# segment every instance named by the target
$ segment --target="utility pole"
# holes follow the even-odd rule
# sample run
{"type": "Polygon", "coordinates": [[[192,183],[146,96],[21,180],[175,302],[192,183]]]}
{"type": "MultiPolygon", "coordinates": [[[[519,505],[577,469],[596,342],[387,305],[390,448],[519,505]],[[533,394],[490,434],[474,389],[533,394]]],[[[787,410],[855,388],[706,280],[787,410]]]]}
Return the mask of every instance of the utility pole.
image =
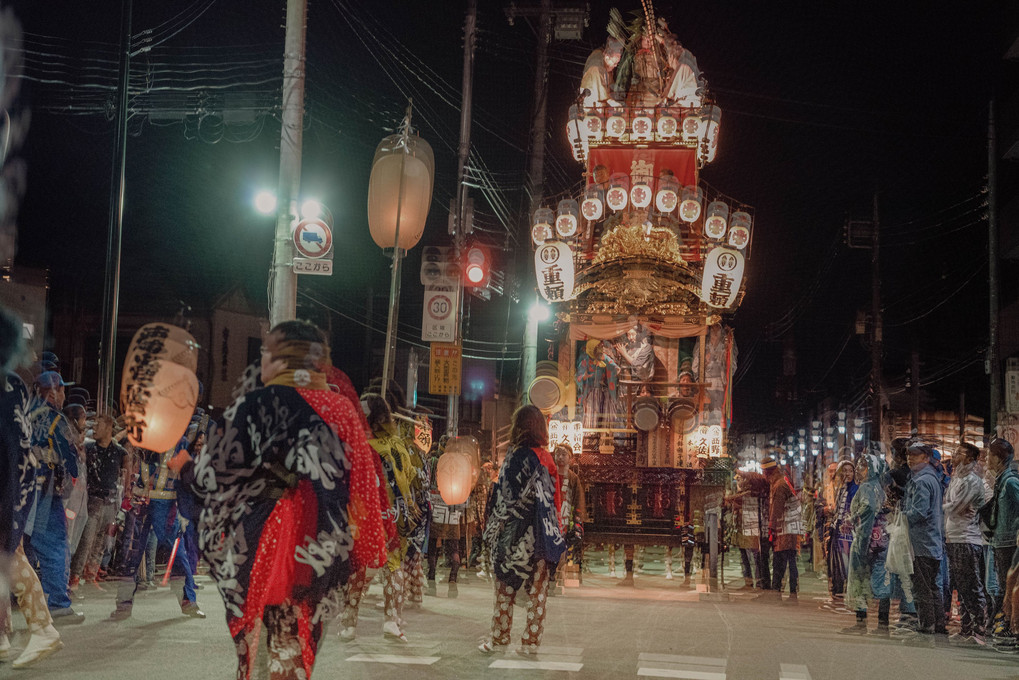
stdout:
{"type": "Polygon", "coordinates": [[[882,441],[882,403],[883,399],[882,380],[882,354],[883,336],[880,285],[880,236],[879,197],[876,189],[873,196],[871,265],[872,281],[872,326],[871,359],[871,389],[872,393],[871,416],[871,440],[877,442],[882,441]]]}
{"type": "Polygon", "coordinates": [[[114,388],[115,367],[114,362],[118,321],[121,249],[124,204],[129,80],[131,51],[132,0],[122,0],[122,14],[119,74],[119,97],[111,177],[110,203],[104,291],[103,316],[100,345],[97,398],[97,413],[106,412],[115,401],[114,388]]]}
{"type": "Polygon", "coordinates": [[[279,175],[277,197],[277,220],[274,239],[273,258],[270,275],[271,295],[269,303],[270,327],[296,317],[296,298],[297,276],[293,271],[293,251],[291,225],[298,215],[303,131],[307,0],[287,0],[282,100],[282,114],[279,175]]]}
{"type": "MultiPolygon", "coordinates": [[[[469,157],[470,146],[474,50],[476,41],[477,7],[477,0],[468,0],[468,5],[464,29],[464,44],[460,138],[458,150],[458,181],[453,228],[453,243],[456,261],[460,262],[465,242],[465,238],[471,227],[468,216],[467,185],[465,179],[465,172],[469,157]]],[[[447,411],[447,434],[451,437],[458,436],[459,416],[459,394],[449,394],[448,398],[447,411]]],[[[462,345],[462,331],[464,296],[463,278],[458,276],[457,291],[456,320],[454,331],[454,343],[462,345]]]]}
{"type": "Polygon", "coordinates": [[[1000,404],[1000,375],[998,351],[999,295],[998,264],[997,197],[996,183],[997,167],[997,151],[995,121],[995,102],[991,99],[989,107],[987,142],[988,148],[988,250],[989,272],[989,338],[987,358],[987,370],[989,374],[990,404],[989,433],[991,437],[996,436],[997,417],[1000,404]]]}
{"type": "Polygon", "coordinates": [[[525,221],[529,221],[531,216],[540,205],[543,196],[545,144],[547,117],[548,53],[552,35],[552,7],[551,0],[541,0],[536,51],[536,65],[530,147],[526,189],[529,200],[529,206],[525,221]]]}

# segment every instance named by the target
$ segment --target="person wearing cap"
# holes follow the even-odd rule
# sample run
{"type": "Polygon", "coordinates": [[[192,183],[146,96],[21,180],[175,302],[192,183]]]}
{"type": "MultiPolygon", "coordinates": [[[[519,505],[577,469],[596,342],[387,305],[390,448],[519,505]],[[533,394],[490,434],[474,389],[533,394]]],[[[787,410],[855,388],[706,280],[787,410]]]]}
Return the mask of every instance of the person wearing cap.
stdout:
{"type": "Polygon", "coordinates": [[[58,372],[44,370],[35,380],[38,400],[30,416],[32,429],[31,442],[33,453],[40,462],[39,492],[26,520],[25,533],[25,550],[30,560],[38,564],[39,575],[52,617],[60,623],[76,623],[84,620],[84,614],[72,610],[68,589],[70,558],[67,517],[62,499],[69,494],[79,475],[78,458],[70,425],[61,411],[65,398],[65,383],[58,372]]]}
{"type": "Polygon", "coordinates": [[[773,539],[774,551],[774,563],[772,577],[772,592],[767,592],[758,597],[765,600],[781,601],[782,583],[788,568],[790,595],[787,603],[796,604],[798,600],[798,571],[796,557],[799,547],[799,540],[802,529],[801,508],[798,498],[790,480],[783,472],[774,458],[766,456],[761,463],[762,471],[770,485],[769,519],[768,530],[773,539]]]}
{"type": "Polygon", "coordinates": [[[88,485],[88,518],[81,540],[72,560],[71,571],[71,588],[75,587],[82,576],[89,582],[96,578],[104,545],[104,538],[110,525],[115,521],[118,509],[118,482],[123,489],[128,487],[130,457],[126,450],[113,439],[115,419],[108,412],[97,416],[94,428],[94,440],[86,443],[86,477],[88,485]]]}
{"type": "Polygon", "coordinates": [[[907,450],[907,459],[912,473],[906,486],[903,508],[908,524],[909,537],[914,552],[913,567],[913,583],[919,621],[917,632],[926,635],[947,635],[943,596],[937,580],[944,555],[943,490],[941,477],[932,465],[933,451],[931,447],[921,443],[912,443],[907,450]]]}
{"type": "Polygon", "coordinates": [[[1009,621],[1002,610],[1006,590],[1007,576],[1015,555],[1019,530],[1019,476],[1014,467],[1014,449],[1006,439],[996,438],[988,446],[987,466],[990,472],[995,475],[993,498],[981,507],[980,514],[990,534],[989,541],[992,550],[998,590],[992,601],[989,613],[991,618],[995,643],[1014,646],[1015,640],[1011,633],[1009,621]]]}
{"type": "Polygon", "coordinates": [[[983,640],[986,606],[983,580],[984,562],[978,511],[984,505],[985,485],[975,467],[980,452],[972,443],[962,442],[953,458],[953,474],[943,501],[943,509],[945,516],[946,548],[952,583],[959,594],[961,617],[960,642],[981,644],[983,640]]]}

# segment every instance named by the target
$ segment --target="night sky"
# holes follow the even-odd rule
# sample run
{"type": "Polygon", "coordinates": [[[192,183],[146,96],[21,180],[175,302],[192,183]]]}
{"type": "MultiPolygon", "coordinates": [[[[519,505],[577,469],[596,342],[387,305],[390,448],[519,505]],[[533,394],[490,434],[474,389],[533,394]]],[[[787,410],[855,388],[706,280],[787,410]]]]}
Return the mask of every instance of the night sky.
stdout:
{"type": "MultiPolygon", "coordinates": [[[[912,346],[920,350],[930,406],[955,409],[962,388],[974,413],[987,409],[982,357],[987,325],[986,222],[983,218],[988,100],[999,97],[1003,146],[1011,143],[1017,121],[1008,108],[1017,87],[1016,66],[1001,59],[1019,25],[1007,3],[659,2],[656,10],[696,58],[723,113],[718,159],[702,173],[709,185],[755,208],[753,253],[748,265],[748,294],[732,320],[741,354],[733,423],[742,429],[797,422],[822,398],[859,402],[869,369],[867,349],[853,330],[857,310],[870,310],[869,251],[846,249],[841,236],[846,217],[870,219],[873,191],[880,191],[886,335],[885,368],[890,392],[901,390],[912,346]],[[800,402],[780,405],[772,398],[785,345],[795,346],[800,402]]],[[[123,249],[123,309],[163,316],[181,299],[199,309],[237,283],[262,307],[274,221],[251,210],[253,191],[276,184],[279,136],[278,108],[283,45],[283,2],[136,3],[133,32],[138,46],[162,41],[133,61],[123,249]]],[[[464,4],[319,0],[310,3],[303,192],[328,204],[335,217],[336,275],[300,278],[302,315],[320,319],[330,306],[340,349],[333,357],[357,379],[366,325],[384,330],[384,308],[367,318],[367,290],[388,291],[388,263],[369,237],[366,216],[367,181],[374,147],[398,125],[409,95],[415,100],[414,124],[436,152],[435,198],[423,244],[446,245],[447,207],[455,189],[464,4]]],[[[101,305],[113,135],[119,3],[15,2],[27,35],[22,104],[32,109],[32,126],[21,154],[29,166],[28,191],[20,210],[18,264],[51,269],[51,304],[101,305]]],[[[500,255],[514,290],[526,301],[533,297],[522,193],[533,84],[535,33],[524,19],[509,27],[500,2],[481,1],[476,62],[472,176],[495,187],[492,200],[473,189],[480,237],[498,247],[519,239],[520,247],[500,255]]],[[[583,168],[571,159],[563,128],[588,51],[604,42],[608,7],[635,10],[640,4],[592,2],[591,23],[581,42],[553,43],[549,90],[549,133],[545,196],[552,197],[577,187],[583,168]]],[[[499,297],[470,305],[467,352],[497,357],[505,341],[510,356],[519,356],[523,306],[499,297]]],[[[406,261],[401,337],[418,342],[420,246],[406,261]]],[[[999,185],[1003,207],[1015,196],[1015,170],[1004,160],[999,185]]],[[[1007,262],[1002,274],[1011,282],[1015,272],[1007,262]]]]}

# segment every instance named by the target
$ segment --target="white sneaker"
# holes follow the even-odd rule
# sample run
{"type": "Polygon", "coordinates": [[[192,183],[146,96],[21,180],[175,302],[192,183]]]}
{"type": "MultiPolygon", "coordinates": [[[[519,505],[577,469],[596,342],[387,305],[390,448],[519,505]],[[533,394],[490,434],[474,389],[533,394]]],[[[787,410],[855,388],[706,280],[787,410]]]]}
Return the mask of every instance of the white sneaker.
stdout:
{"type": "Polygon", "coordinates": [[[8,634],[0,634],[0,660],[5,660],[9,657],[11,646],[8,634]]]}
{"type": "Polygon", "coordinates": [[[396,622],[388,621],[383,624],[383,632],[384,638],[391,641],[404,642],[404,643],[408,641],[402,630],[396,622]]]}
{"type": "Polygon", "coordinates": [[[340,631],[339,636],[340,640],[345,641],[350,641],[356,638],[356,628],[352,626],[351,627],[347,627],[340,631]]]}
{"type": "Polygon", "coordinates": [[[674,578],[673,573],[671,570],[667,570],[665,574],[665,579],[667,580],[671,580],[674,578]]]}
{"type": "Polygon", "coordinates": [[[62,649],[63,645],[57,630],[50,624],[46,628],[32,633],[28,643],[23,651],[13,662],[12,668],[17,669],[26,667],[62,649]]]}
{"type": "Polygon", "coordinates": [[[610,568],[609,572],[609,576],[613,578],[617,577],[616,576],[616,571],[614,566],[610,568]]]}

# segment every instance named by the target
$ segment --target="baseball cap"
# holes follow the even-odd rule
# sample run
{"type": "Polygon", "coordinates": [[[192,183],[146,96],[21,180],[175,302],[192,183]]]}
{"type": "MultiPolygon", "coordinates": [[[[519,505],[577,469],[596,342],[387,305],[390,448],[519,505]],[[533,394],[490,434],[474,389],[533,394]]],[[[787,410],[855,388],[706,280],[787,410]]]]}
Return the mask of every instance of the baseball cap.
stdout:
{"type": "Polygon", "coordinates": [[[47,389],[51,389],[60,386],[67,386],[75,384],[64,381],[59,373],[55,371],[44,371],[38,375],[35,382],[40,388],[47,389]]]}

